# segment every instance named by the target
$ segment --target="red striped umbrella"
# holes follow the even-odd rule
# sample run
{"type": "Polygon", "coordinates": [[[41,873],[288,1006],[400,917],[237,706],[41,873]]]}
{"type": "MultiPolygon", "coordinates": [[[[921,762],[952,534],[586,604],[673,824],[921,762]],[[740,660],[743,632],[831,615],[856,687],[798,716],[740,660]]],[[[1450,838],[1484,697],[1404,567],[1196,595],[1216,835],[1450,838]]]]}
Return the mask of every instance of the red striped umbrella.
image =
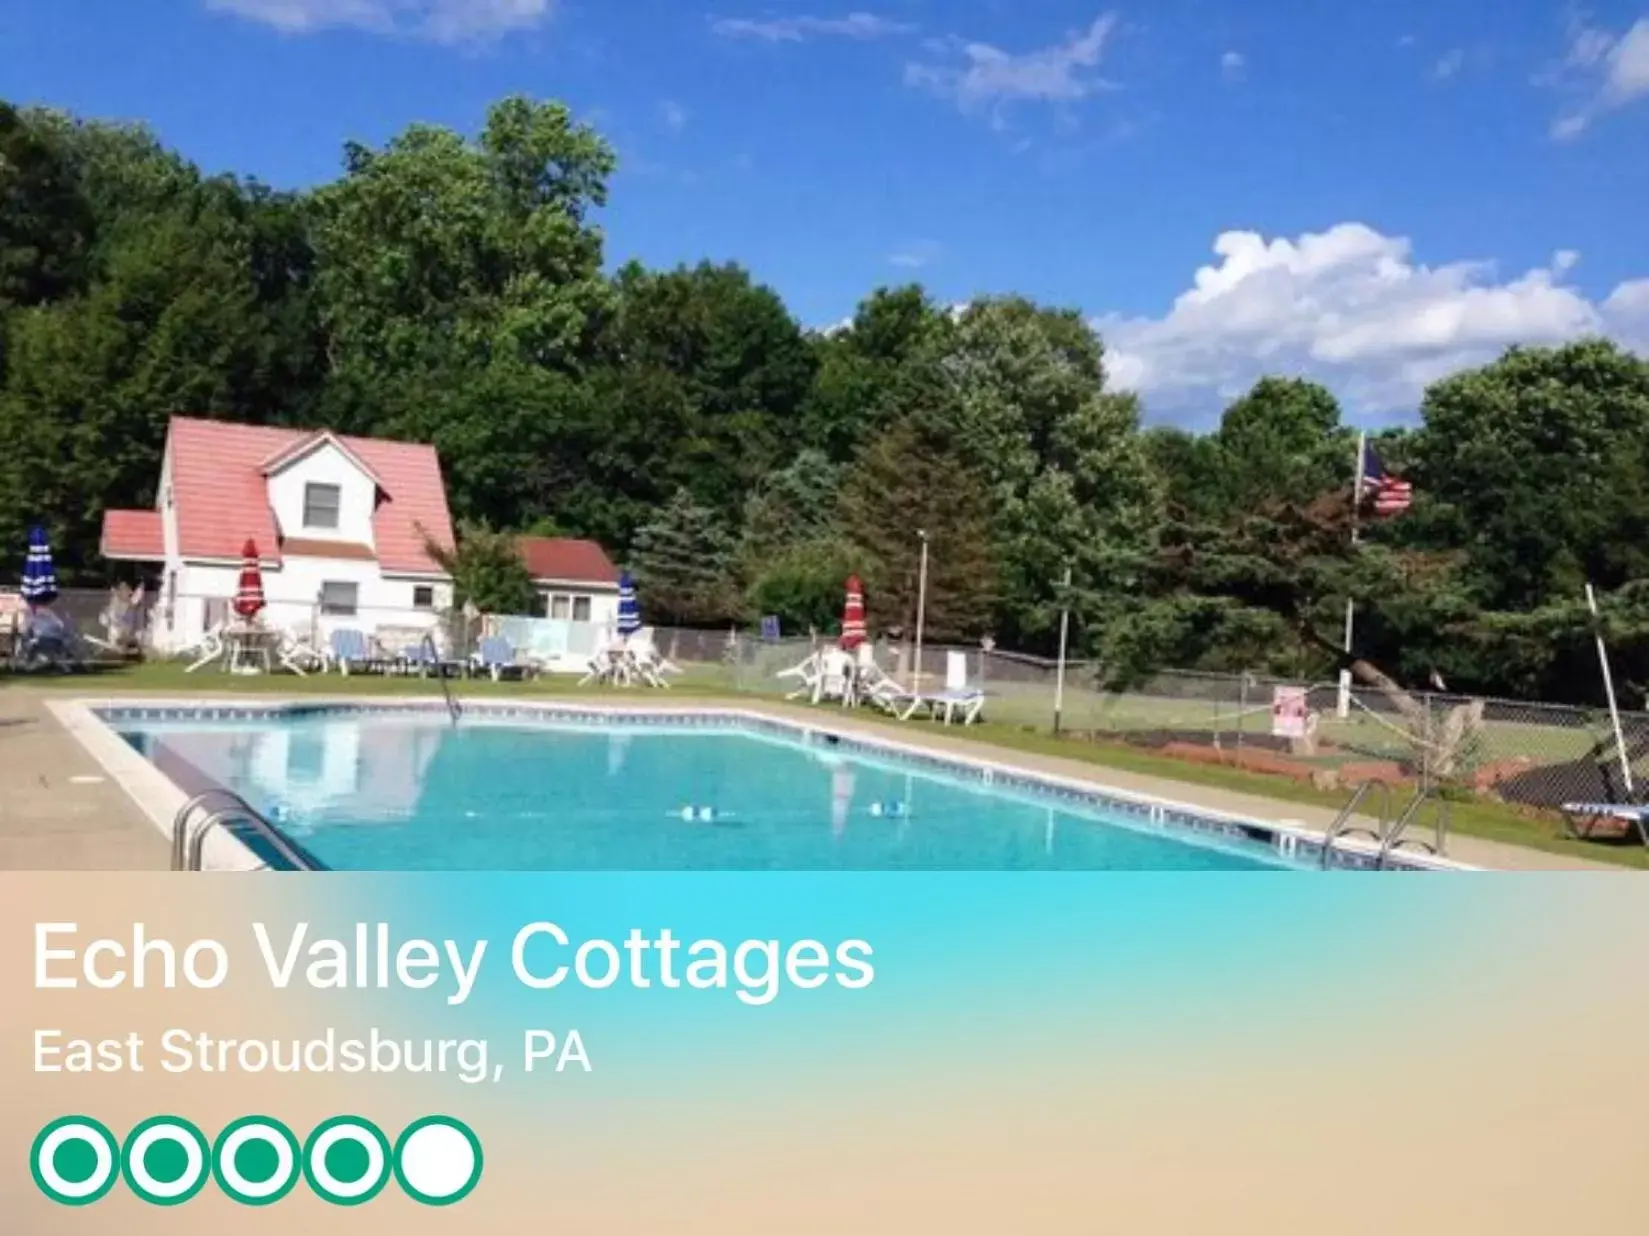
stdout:
{"type": "Polygon", "coordinates": [[[243,564],[239,579],[237,592],[233,605],[235,612],[243,618],[249,620],[255,617],[265,606],[257,546],[252,539],[248,539],[243,548],[243,564]]]}
{"type": "Polygon", "coordinates": [[[846,596],[840,641],[841,648],[851,651],[864,643],[867,637],[862,585],[860,579],[855,575],[849,577],[846,583],[846,596]]]}

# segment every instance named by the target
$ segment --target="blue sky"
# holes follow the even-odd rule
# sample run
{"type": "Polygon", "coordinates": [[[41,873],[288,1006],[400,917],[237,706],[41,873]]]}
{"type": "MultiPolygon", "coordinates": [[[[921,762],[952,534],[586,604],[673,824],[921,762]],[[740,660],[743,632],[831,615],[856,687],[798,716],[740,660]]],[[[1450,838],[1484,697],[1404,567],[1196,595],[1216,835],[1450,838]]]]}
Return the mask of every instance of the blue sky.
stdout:
{"type": "Polygon", "coordinates": [[[1298,0],[1158,0],[1154,4],[1034,0],[612,0],[10,0],[0,15],[0,94],[104,117],[140,119],[209,171],[233,170],[293,188],[335,176],[345,139],[380,142],[414,119],[473,130],[489,101],[514,90],[565,98],[612,138],[623,160],[603,222],[612,260],[738,259],[779,290],[806,325],[838,323],[870,287],[917,278],[947,301],[1015,290],[1092,314],[1112,347],[1116,380],[1143,392],[1152,416],[1197,424],[1262,371],[1304,372],[1330,383],[1358,419],[1382,422],[1410,413],[1423,382],[1519,341],[1548,342],[1597,331],[1649,348],[1649,2],[1599,0],[1583,10],[1544,0],[1305,4],[1298,0]]]}

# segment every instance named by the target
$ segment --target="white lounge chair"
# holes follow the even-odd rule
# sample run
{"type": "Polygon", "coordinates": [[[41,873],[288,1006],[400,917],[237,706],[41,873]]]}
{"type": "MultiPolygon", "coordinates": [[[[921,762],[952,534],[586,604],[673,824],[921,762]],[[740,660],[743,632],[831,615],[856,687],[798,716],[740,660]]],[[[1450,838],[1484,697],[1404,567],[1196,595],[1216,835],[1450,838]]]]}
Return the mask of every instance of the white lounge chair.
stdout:
{"type": "Polygon", "coordinates": [[[966,654],[954,651],[947,653],[946,689],[932,695],[916,693],[902,718],[907,719],[924,710],[930,718],[941,719],[947,726],[960,716],[963,725],[975,723],[981,715],[985,701],[985,693],[967,682],[966,654]]]}
{"type": "Polygon", "coordinates": [[[282,631],[280,641],[275,655],[282,666],[298,676],[306,676],[310,673],[326,672],[330,665],[329,654],[289,631],[282,631]]]}
{"type": "Polygon", "coordinates": [[[852,707],[855,701],[855,678],[853,656],[839,648],[830,648],[820,656],[821,665],[819,677],[814,685],[812,701],[815,705],[827,701],[839,701],[843,707],[852,707]]]}
{"type": "Polygon", "coordinates": [[[214,626],[204,632],[199,643],[184,652],[183,656],[194,658],[184,671],[192,673],[212,663],[221,661],[226,653],[222,627],[214,626]]]}
{"type": "Polygon", "coordinates": [[[667,674],[681,674],[681,670],[661,654],[656,646],[653,627],[644,627],[627,643],[627,656],[634,673],[650,686],[668,689],[669,685],[666,679],[667,674]]]}
{"type": "Polygon", "coordinates": [[[905,715],[918,700],[918,696],[906,688],[882,669],[875,659],[871,646],[867,643],[859,646],[855,689],[858,700],[871,704],[897,717],[905,715]]]}
{"type": "Polygon", "coordinates": [[[801,662],[778,672],[775,676],[780,679],[797,679],[800,684],[796,689],[787,693],[785,699],[812,698],[817,688],[821,673],[821,655],[813,651],[801,662]]]}

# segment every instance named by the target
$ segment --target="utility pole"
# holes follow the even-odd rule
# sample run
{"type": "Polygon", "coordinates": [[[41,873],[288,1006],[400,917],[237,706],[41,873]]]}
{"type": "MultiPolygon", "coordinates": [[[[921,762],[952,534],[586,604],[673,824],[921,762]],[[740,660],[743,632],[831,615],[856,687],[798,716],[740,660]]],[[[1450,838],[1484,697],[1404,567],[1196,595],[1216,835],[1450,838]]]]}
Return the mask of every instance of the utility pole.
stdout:
{"type": "MultiPolygon", "coordinates": [[[[1342,721],[1349,716],[1351,699],[1352,675],[1349,666],[1354,644],[1355,600],[1348,596],[1346,603],[1343,645],[1349,663],[1340,671],[1337,707],[1337,715],[1342,721]]],[[[1363,497],[1363,482],[1366,459],[1366,433],[1359,433],[1354,470],[1354,486],[1351,516],[1351,543],[1354,548],[1359,542],[1359,518],[1363,497]]]]}
{"type": "Polygon", "coordinates": [[[1069,592],[1072,581],[1072,570],[1068,566],[1065,572],[1061,597],[1061,613],[1056,676],[1056,690],[1054,708],[1053,733],[1058,736],[1061,726],[1069,618],[1069,592]]]}
{"type": "Polygon", "coordinates": [[[922,656],[928,564],[928,539],[925,530],[918,530],[917,534],[921,543],[920,551],[918,603],[915,639],[915,651],[912,690],[920,695],[921,687],[922,656]]]}

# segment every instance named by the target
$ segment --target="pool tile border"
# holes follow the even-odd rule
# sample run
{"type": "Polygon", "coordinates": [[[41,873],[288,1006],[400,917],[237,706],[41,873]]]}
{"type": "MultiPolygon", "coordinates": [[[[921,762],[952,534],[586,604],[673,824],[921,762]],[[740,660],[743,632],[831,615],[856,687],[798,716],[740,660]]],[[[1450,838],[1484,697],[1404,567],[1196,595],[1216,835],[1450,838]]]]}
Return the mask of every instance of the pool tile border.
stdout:
{"type": "MultiPolygon", "coordinates": [[[[839,750],[911,765],[955,778],[1112,815],[1126,827],[1180,839],[1187,844],[1261,846],[1271,849],[1286,867],[1311,868],[1322,866],[1323,836],[1295,823],[1232,815],[996,761],[926,747],[798,718],[777,717],[749,707],[651,705],[646,707],[543,701],[475,701],[464,704],[467,723],[569,723],[608,726],[678,727],[684,729],[747,729],[808,745],[820,740],[839,750]]],[[[76,700],[53,708],[97,723],[97,728],[180,796],[181,791],[127,746],[112,726],[133,722],[246,721],[269,717],[376,715],[421,717],[446,711],[440,699],[373,701],[319,699],[226,704],[176,700],[76,700]]],[[[1337,842],[1328,857],[1330,870],[1376,871],[1377,849],[1354,838],[1337,842]]],[[[1387,856],[1386,871],[1475,870],[1452,860],[1410,853],[1387,856]]],[[[156,812],[141,800],[156,789],[148,778],[127,779],[133,771],[128,760],[109,769],[159,824],[156,812]]],[[[223,853],[208,866],[264,867],[254,856],[223,853]]],[[[84,724],[70,728],[100,758],[104,743],[90,744],[84,724]]],[[[245,850],[231,836],[223,840],[245,850]]]]}

